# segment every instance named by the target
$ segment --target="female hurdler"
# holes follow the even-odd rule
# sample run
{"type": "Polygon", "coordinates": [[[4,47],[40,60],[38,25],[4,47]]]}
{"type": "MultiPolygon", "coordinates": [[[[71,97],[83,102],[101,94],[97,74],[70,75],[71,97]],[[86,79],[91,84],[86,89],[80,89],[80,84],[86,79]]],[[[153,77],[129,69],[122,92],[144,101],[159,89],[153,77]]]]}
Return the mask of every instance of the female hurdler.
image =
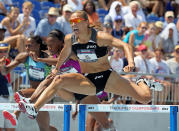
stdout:
{"type": "MultiPolygon", "coordinates": [[[[19,102],[19,108],[25,112],[34,119],[38,113],[37,113],[41,107],[51,99],[55,95],[58,90],[63,89],[67,91],[87,95],[95,95],[99,92],[104,90],[104,91],[109,93],[113,93],[117,95],[123,95],[130,96],[142,103],[146,103],[150,102],[151,98],[151,94],[149,86],[155,86],[155,83],[150,83],[144,79],[140,79],[135,83],[127,80],[118,75],[115,71],[112,70],[108,61],[108,48],[113,47],[119,48],[123,48],[129,64],[123,68],[125,72],[131,72],[134,68],[133,54],[131,46],[125,43],[120,40],[115,38],[108,34],[103,32],[98,32],[92,28],[89,27],[89,23],[87,15],[84,11],[75,11],[71,16],[70,22],[73,30],[73,34],[66,35],[65,40],[65,44],[58,58],[58,63],[57,61],[56,67],[48,77],[50,78],[54,78],[52,82],[44,91],[37,100],[34,105],[29,105],[22,101],[19,102]],[[55,75],[59,72],[59,67],[68,59],[72,52],[76,54],[81,67],[81,72],[84,74],[75,73],[71,73],[60,75],[55,75]]],[[[111,127],[111,123],[108,119],[105,113],[101,112],[102,113],[91,112],[95,119],[101,123],[103,127],[107,129],[111,127]]],[[[92,103],[88,98],[85,103],[92,103]]],[[[84,100],[90,96],[83,98],[84,100]]]]}

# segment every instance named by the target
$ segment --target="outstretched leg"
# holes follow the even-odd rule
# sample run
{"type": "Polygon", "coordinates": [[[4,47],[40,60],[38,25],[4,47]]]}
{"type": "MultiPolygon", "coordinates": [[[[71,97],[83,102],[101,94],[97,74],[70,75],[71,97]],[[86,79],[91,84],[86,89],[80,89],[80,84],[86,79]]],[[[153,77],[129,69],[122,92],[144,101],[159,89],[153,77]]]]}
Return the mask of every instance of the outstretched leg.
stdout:
{"type": "Polygon", "coordinates": [[[112,72],[106,84],[105,90],[104,91],[111,93],[113,93],[117,95],[130,96],[132,97],[139,102],[142,103],[146,104],[150,102],[151,100],[151,92],[148,86],[142,81],[138,83],[138,85],[133,82],[130,81],[124,78],[119,76],[116,72],[112,72]]]}

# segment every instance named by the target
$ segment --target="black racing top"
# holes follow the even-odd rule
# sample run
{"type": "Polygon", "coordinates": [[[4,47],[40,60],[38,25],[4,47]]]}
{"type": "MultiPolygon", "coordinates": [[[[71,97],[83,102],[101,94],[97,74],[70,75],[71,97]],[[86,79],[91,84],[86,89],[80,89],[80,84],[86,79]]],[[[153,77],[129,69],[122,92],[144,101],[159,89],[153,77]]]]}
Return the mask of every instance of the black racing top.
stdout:
{"type": "Polygon", "coordinates": [[[80,61],[87,62],[93,62],[97,61],[98,58],[105,56],[108,52],[108,47],[106,46],[100,47],[96,44],[96,40],[97,32],[96,30],[92,28],[92,32],[90,40],[89,39],[88,43],[82,44],[78,43],[77,39],[75,35],[72,35],[71,39],[72,43],[72,51],[76,54],[80,61]]]}

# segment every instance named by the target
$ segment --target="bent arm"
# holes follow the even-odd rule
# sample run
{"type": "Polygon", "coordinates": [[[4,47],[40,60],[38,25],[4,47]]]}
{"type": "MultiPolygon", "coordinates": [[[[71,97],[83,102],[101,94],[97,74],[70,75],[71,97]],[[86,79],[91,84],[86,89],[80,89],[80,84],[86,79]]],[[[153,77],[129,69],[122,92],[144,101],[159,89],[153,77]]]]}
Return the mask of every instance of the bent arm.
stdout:
{"type": "Polygon", "coordinates": [[[104,32],[98,32],[97,38],[97,42],[99,46],[106,46],[119,48],[123,48],[124,52],[125,50],[125,55],[127,59],[129,64],[134,64],[133,55],[133,51],[132,46],[126,43],[119,39],[115,38],[109,34],[108,34],[104,32]]]}
{"type": "Polygon", "coordinates": [[[14,61],[13,61],[9,64],[6,66],[1,67],[1,73],[4,75],[6,75],[21,63],[24,63],[28,55],[27,53],[21,53],[17,55],[14,61]]]}
{"type": "Polygon", "coordinates": [[[71,38],[71,34],[67,35],[66,34],[64,47],[62,50],[58,58],[58,60],[56,66],[56,70],[58,70],[61,65],[70,57],[72,50],[71,38]]]}
{"type": "Polygon", "coordinates": [[[56,65],[58,60],[59,59],[55,58],[50,57],[48,58],[38,58],[37,60],[40,62],[46,63],[50,65],[56,65]]]}
{"type": "Polygon", "coordinates": [[[0,43],[10,43],[16,40],[21,36],[19,35],[14,35],[16,36],[12,36],[8,37],[2,41],[0,41],[0,43]]]}

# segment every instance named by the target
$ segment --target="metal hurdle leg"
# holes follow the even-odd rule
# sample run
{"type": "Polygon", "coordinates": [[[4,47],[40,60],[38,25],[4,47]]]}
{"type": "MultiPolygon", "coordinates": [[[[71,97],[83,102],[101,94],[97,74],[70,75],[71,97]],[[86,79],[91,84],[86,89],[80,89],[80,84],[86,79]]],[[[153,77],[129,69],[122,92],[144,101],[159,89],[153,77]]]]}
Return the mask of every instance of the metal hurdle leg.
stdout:
{"type": "Polygon", "coordinates": [[[178,106],[171,106],[170,109],[170,131],[177,131],[177,118],[178,106]]]}
{"type": "Polygon", "coordinates": [[[86,111],[86,105],[79,105],[79,131],[85,131],[85,119],[86,119],[85,117],[86,113],[85,115],[86,111]]]}
{"type": "Polygon", "coordinates": [[[64,105],[64,127],[63,131],[70,131],[70,117],[71,105],[64,105]]]}

